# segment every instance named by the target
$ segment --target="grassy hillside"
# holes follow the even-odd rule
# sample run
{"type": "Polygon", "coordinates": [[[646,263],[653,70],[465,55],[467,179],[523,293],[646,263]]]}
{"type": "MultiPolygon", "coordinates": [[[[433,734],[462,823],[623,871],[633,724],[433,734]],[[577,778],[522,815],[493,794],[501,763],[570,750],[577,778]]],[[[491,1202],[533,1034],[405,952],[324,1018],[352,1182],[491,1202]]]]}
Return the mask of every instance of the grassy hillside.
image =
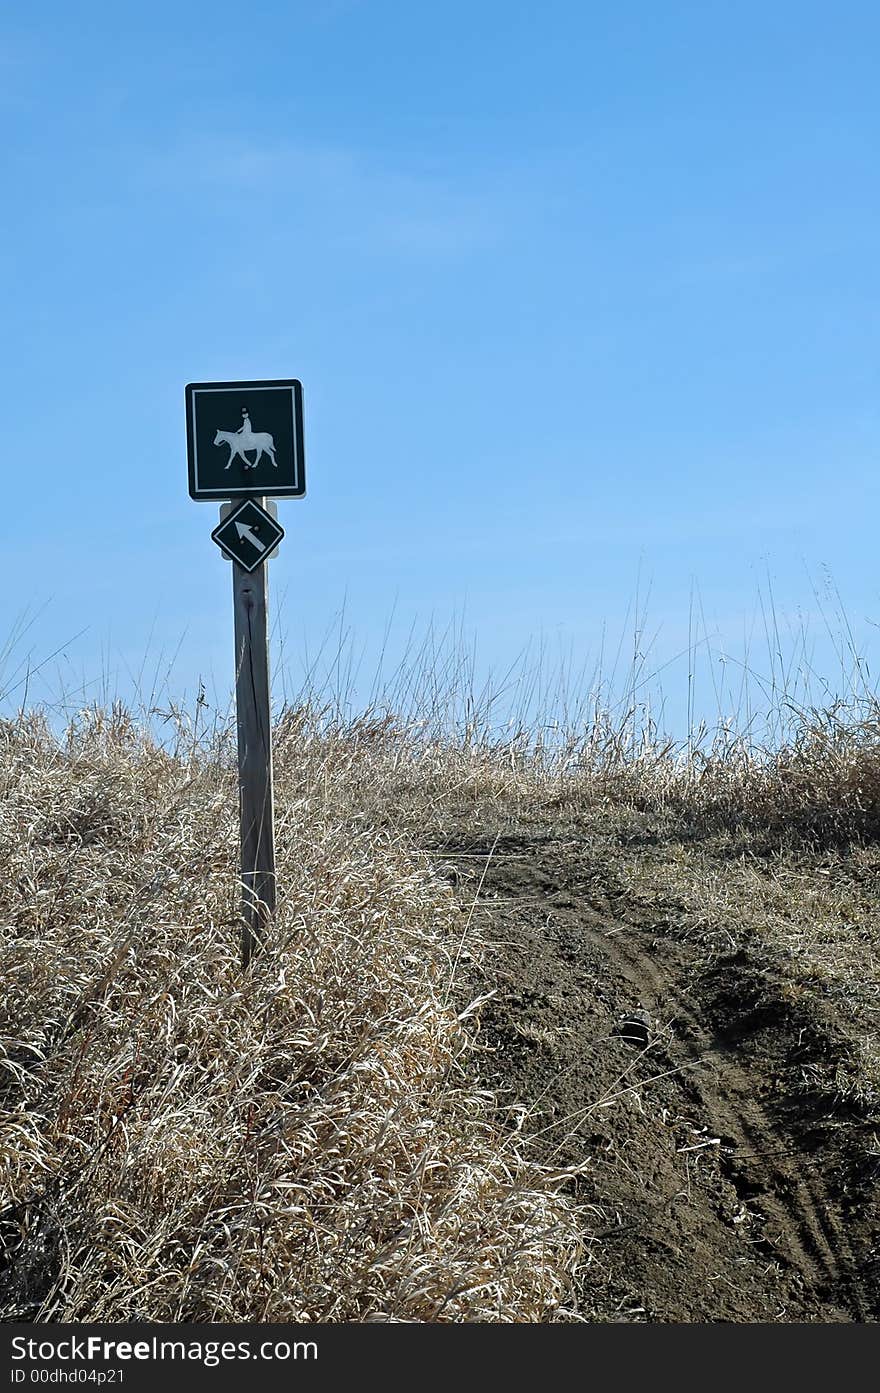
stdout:
{"type": "MultiPolygon", "coordinates": [[[[697,1309],[707,1283],[697,1272],[693,1305],[667,1306],[644,1252],[656,1241],[648,1163],[658,1145],[669,1149],[671,1190],[684,1186],[708,1263],[747,1291],[755,1243],[772,1244],[773,1204],[745,1203],[744,1151],[783,1143],[766,1099],[757,1131],[739,1128],[753,1082],[742,1061],[752,1051],[758,1083],[772,1066],[787,1104],[803,1093],[853,1139],[846,1163],[868,1183],[878,1111],[880,720],[870,708],[803,720],[787,745],[768,753],[729,738],[702,754],[627,739],[602,725],[548,753],[528,738],[441,737],[382,718],[330,723],[308,707],[281,713],[276,744],[280,911],[272,942],[245,976],[238,964],[235,785],[229,736],[198,741],[181,726],[171,749],[119,708],[82,714],[59,741],[38,713],[2,725],[2,1140],[0,1301],[6,1318],[46,1320],[341,1320],[768,1319],[778,1314],[742,1300],[697,1309]],[[776,1046],[739,1033],[736,1082],[671,1099],[654,1080],[691,1068],[674,1054],[676,1028],[696,1063],[717,1055],[733,1026],[746,981],[773,1017],[776,1046]],[[638,1208],[643,1247],[618,1260],[612,1234],[638,1208]],[[614,1022],[622,1006],[645,1007],[656,1013],[635,1043],[614,1022]],[[737,989],[707,994],[734,963],[737,989]],[[718,1235],[710,1212],[729,1203],[733,1217],[718,1235]],[[621,1176],[645,1163],[639,1184],[624,1193],[621,1176]],[[634,1261],[654,1296],[630,1289],[634,1261]],[[833,1045],[797,1055],[810,1033],[833,1045]],[[636,961],[634,945],[647,933],[656,947],[636,961]],[[551,940],[561,956],[537,963],[551,940]],[[614,1116],[616,1141],[601,1129],[614,1116]]],[[[872,1318],[860,1275],[871,1254],[865,1204],[860,1197],[861,1247],[840,1263],[810,1253],[838,1240],[809,1238],[830,1191],[785,1213],[801,1234],[771,1256],[792,1273],[761,1302],[803,1300],[803,1319],[872,1318]]],[[[777,1171],[761,1175],[765,1190],[799,1183],[777,1171]]]]}

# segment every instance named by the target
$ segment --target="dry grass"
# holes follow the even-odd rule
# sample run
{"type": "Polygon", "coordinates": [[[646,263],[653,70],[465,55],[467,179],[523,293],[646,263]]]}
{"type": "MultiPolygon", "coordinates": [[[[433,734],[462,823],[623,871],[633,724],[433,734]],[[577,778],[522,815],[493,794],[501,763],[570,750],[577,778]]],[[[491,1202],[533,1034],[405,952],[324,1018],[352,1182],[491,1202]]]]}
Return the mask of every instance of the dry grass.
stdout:
{"type": "Polygon", "coordinates": [[[601,799],[647,811],[672,814],[701,834],[722,829],[745,829],[750,836],[763,833],[789,844],[818,848],[876,839],[880,833],[880,701],[872,697],[819,710],[793,712],[786,740],[768,748],[724,730],[706,745],[678,752],[669,743],[645,742],[640,750],[615,748],[613,741],[606,741],[597,760],[587,760],[573,793],[576,798],[601,799]]]}
{"type": "Polygon", "coordinates": [[[418,842],[436,851],[476,834],[488,853],[494,832],[543,829],[548,836],[584,836],[596,844],[593,854],[618,902],[663,923],[675,921],[676,931],[716,958],[745,948],[783,972],[794,999],[832,1007],[848,1031],[853,1066],[826,1083],[831,1092],[872,1104],[880,1094],[880,932],[876,915],[880,881],[880,702],[865,695],[822,711],[788,710],[787,738],[778,745],[761,745],[725,727],[708,741],[673,744],[646,725],[635,731],[630,710],[618,725],[595,719],[579,737],[572,733],[543,746],[525,729],[495,739],[465,731],[456,738],[422,738],[386,724],[380,741],[353,726],[348,786],[353,801],[371,826],[406,827],[418,842]]]}
{"type": "Polygon", "coordinates": [[[880,707],[797,714],[787,740],[765,749],[724,730],[713,742],[677,747],[629,719],[536,738],[527,728],[492,734],[472,714],[461,729],[374,714],[348,723],[305,705],[283,711],[276,742],[279,868],[283,896],[274,941],[244,977],[237,962],[235,799],[231,744],[223,733],[204,740],[179,720],[169,749],[120,709],[83,714],[59,742],[38,714],[3,724],[2,841],[2,1234],[5,1252],[0,1291],[6,1316],[37,1320],[538,1321],[566,1318],[584,1233],[559,1177],[526,1163],[487,1094],[475,1089],[470,1061],[480,1013],[463,1011],[457,968],[480,949],[468,916],[433,872],[427,855],[464,828],[576,818],[617,842],[629,899],[676,906],[726,951],[734,933],[757,933],[792,965],[793,983],[850,999],[868,1076],[876,1072],[876,980],[863,970],[878,941],[872,916],[880,870],[873,844],[880,833],[880,707]],[[663,841],[662,864],[648,852],[663,841]]]}
{"type": "MultiPolygon", "coordinates": [[[[880,840],[880,698],[865,696],[824,709],[788,711],[784,740],[763,744],[727,725],[679,743],[663,736],[647,718],[639,725],[637,711],[628,711],[614,724],[598,712],[584,729],[544,732],[518,726],[499,732],[475,723],[444,729],[440,721],[404,724],[389,717],[365,717],[326,731],[346,749],[345,775],[352,807],[360,816],[397,825],[401,805],[411,813],[410,821],[442,831],[451,813],[470,808],[479,822],[483,813],[508,815],[601,808],[649,813],[669,828],[698,838],[725,832],[743,833],[751,846],[767,842],[813,851],[880,840]]],[[[287,714],[287,722],[305,719],[301,712],[287,714]]]]}
{"type": "Polygon", "coordinates": [[[284,892],[275,939],[246,977],[239,971],[235,905],[235,801],[224,745],[163,751],[119,709],[83,717],[60,745],[37,716],[3,726],[2,1161],[3,1305],[7,1317],[43,1320],[545,1321],[562,1312],[580,1250],[579,1226],[556,1177],[526,1165],[493,1121],[492,1099],[476,1090],[464,1071],[474,1026],[451,1002],[450,977],[463,926],[452,896],[396,837],[355,823],[349,780],[358,739],[322,737],[301,714],[287,717],[279,733],[279,864],[284,892]]]}

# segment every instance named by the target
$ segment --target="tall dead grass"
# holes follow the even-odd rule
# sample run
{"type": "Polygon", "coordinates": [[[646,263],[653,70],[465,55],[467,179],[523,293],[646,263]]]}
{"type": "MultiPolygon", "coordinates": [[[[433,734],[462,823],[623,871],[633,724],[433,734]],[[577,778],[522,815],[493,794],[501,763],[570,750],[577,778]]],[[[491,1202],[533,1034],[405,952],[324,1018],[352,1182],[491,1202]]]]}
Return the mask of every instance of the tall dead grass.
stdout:
{"type": "Polygon", "coordinates": [[[874,697],[836,702],[825,709],[792,710],[786,736],[779,744],[763,744],[724,727],[699,743],[677,744],[657,737],[642,740],[638,746],[622,742],[612,733],[601,743],[593,741],[559,782],[563,802],[627,806],[676,819],[692,834],[711,834],[722,830],[752,836],[762,833],[786,845],[811,849],[872,841],[880,837],[880,702],[874,697]]]}
{"type": "MultiPolygon", "coordinates": [[[[433,723],[402,723],[386,713],[375,713],[347,723],[321,722],[320,713],[309,710],[308,720],[345,749],[345,791],[353,814],[374,823],[421,829],[429,842],[441,838],[453,812],[484,824],[522,815],[551,817],[590,809],[635,810],[662,819],[664,828],[697,837],[722,832],[774,840],[788,847],[807,851],[880,840],[880,698],[865,694],[818,708],[788,708],[783,737],[771,743],[726,723],[675,741],[657,728],[647,713],[628,709],[616,721],[600,711],[581,729],[509,727],[499,732],[477,724],[443,730],[433,723]]],[[[282,717],[282,723],[306,719],[301,708],[282,717]]]]}
{"type": "Polygon", "coordinates": [[[689,648],[663,663],[653,655],[646,598],[637,591],[628,611],[633,631],[601,651],[594,666],[575,669],[571,655],[552,655],[544,642],[529,644],[504,672],[483,674],[462,622],[409,639],[399,666],[373,680],[367,715],[356,718],[359,659],[343,618],[310,663],[292,709],[306,711],[325,731],[344,732],[354,751],[348,775],[360,810],[381,821],[404,805],[413,819],[441,833],[451,811],[472,810],[474,815],[575,812],[583,808],[634,809],[676,824],[690,837],[728,831],[810,849],[880,838],[880,695],[836,588],[828,575],[813,584],[813,603],[821,619],[832,672],[820,673],[813,664],[814,636],[800,615],[795,622],[778,608],[769,578],[759,587],[754,621],[764,641],[756,647],[749,636],[738,659],[719,648],[705,621],[698,595],[692,595],[689,648]],[[660,675],[687,664],[687,719],[675,736],[663,720],[666,701],[660,675]],[[697,702],[698,685],[710,699],[697,702]]]}
{"type": "Polygon", "coordinates": [[[379,732],[329,736],[303,713],[290,713],[279,729],[279,868],[283,895],[273,940],[245,976],[239,968],[235,889],[236,821],[231,752],[223,737],[164,750],[121,709],[83,713],[60,742],[38,714],[6,722],[0,731],[2,1103],[0,1122],[1,1303],[7,1319],[103,1321],[545,1321],[563,1313],[581,1246],[580,1225],[556,1178],[525,1163],[466,1070],[475,1019],[451,1004],[450,973],[461,946],[462,920],[451,895],[398,837],[357,818],[350,788],[354,755],[379,732]]]}

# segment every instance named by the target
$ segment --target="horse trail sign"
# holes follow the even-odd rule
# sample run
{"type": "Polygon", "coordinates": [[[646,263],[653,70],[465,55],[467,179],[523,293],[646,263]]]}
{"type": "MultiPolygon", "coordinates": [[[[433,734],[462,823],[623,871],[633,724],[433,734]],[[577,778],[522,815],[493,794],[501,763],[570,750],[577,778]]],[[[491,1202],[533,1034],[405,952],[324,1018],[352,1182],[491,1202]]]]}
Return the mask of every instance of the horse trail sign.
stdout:
{"type": "Polygon", "coordinates": [[[250,382],[194,383],[186,385],[186,408],[189,491],[191,498],[202,501],[254,497],[303,497],[305,493],[302,387],[297,379],[250,382]]]}
{"type": "Polygon", "coordinates": [[[220,523],[210,535],[232,563],[238,757],[242,965],[247,969],[253,954],[269,934],[276,910],[276,884],[268,625],[268,580],[266,564],[285,532],[263,504],[273,497],[299,498],[305,494],[302,387],[296,379],[251,382],[191,383],[185,388],[189,494],[194,499],[222,502],[220,523]]]}

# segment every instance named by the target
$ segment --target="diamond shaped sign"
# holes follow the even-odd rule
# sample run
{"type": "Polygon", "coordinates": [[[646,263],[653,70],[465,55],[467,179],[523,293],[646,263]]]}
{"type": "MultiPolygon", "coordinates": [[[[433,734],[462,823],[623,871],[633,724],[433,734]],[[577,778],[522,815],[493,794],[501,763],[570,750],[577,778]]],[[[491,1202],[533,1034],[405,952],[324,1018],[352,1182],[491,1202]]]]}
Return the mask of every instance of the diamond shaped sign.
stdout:
{"type": "Polygon", "coordinates": [[[284,530],[255,499],[248,499],[220,522],[211,535],[224,554],[248,572],[253,572],[263,563],[284,535],[284,530]]]}

